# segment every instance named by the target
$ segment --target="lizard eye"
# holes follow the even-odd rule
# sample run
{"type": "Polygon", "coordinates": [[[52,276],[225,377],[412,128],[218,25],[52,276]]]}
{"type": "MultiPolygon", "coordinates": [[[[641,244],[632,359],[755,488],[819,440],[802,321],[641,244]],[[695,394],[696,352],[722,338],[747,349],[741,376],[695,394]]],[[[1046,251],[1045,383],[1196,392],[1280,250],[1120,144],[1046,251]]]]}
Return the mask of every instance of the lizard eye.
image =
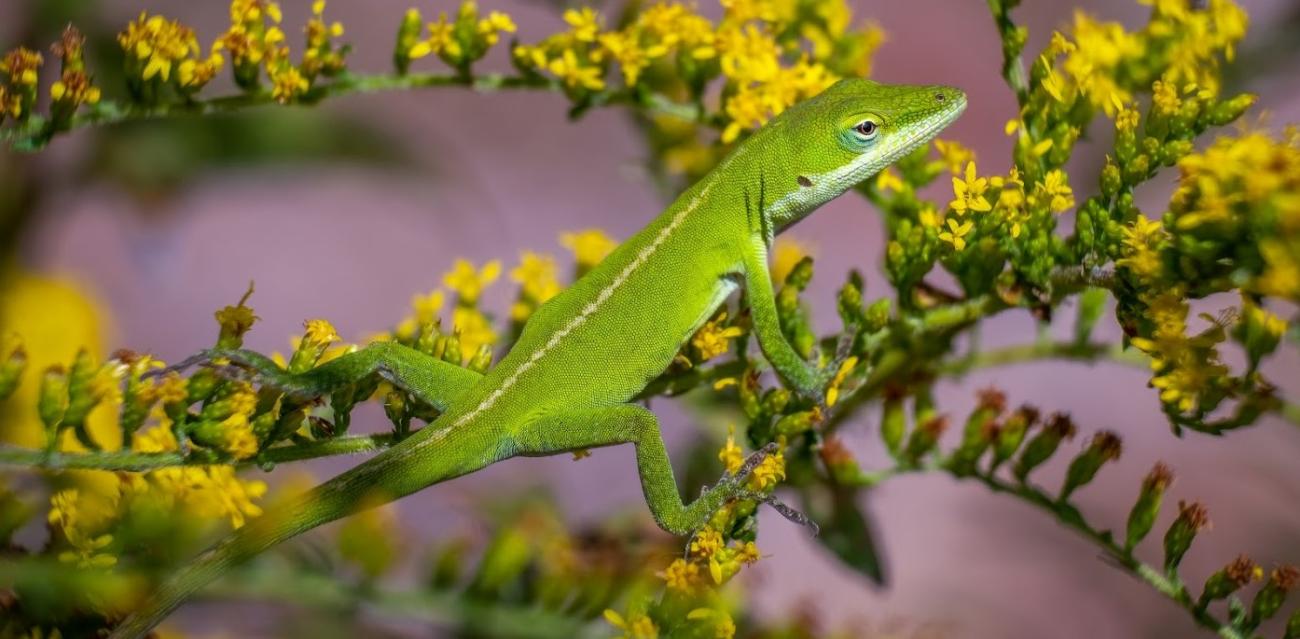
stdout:
{"type": "Polygon", "coordinates": [[[860,137],[865,140],[872,140],[878,135],[879,131],[878,125],[872,120],[868,119],[859,123],[853,127],[853,131],[860,137]]]}

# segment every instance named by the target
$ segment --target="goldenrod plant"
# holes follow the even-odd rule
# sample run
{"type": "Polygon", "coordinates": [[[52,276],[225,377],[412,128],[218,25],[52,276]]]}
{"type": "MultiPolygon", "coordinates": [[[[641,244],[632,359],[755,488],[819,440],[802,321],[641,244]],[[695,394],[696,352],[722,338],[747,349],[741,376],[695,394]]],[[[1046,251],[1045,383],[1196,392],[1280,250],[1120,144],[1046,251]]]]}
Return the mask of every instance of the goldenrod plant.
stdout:
{"type": "MultiPolygon", "coordinates": [[[[1263,374],[1261,364],[1299,341],[1294,314],[1300,299],[1300,132],[1251,124],[1255,95],[1231,93],[1224,76],[1247,35],[1248,15],[1232,0],[1144,0],[1147,21],[1135,30],[1079,11],[1035,53],[1014,16],[1017,0],[988,0],[993,26],[1000,36],[1004,79],[1019,108],[1005,128],[1014,151],[998,169],[952,138],[920,145],[852,189],[881,212],[886,241],[883,269],[893,290],[868,296],[861,273],[845,273],[835,303],[843,329],[819,335],[805,293],[815,269],[807,250],[782,238],[772,248],[771,295],[778,337],[819,372],[812,389],[763,354],[770,338],[753,294],[727,300],[705,317],[635,400],[691,394],[705,410],[728,410],[738,421],[723,441],[707,440],[701,477],[721,475],[730,497],[679,538],[633,521],[570,533],[543,500],[497,510],[487,539],[447,540],[431,551],[425,579],[411,591],[392,590],[382,582],[403,552],[382,506],[348,518],[319,562],[304,553],[285,567],[257,555],[196,595],[286,600],[317,608],[429,618],[471,636],[804,637],[812,631],[751,614],[734,577],[763,557],[756,513],[769,502],[790,518],[821,526],[816,540],[865,579],[883,583],[884,568],[858,497],[885,481],[912,473],[941,473],[1032,505],[1169,600],[1211,636],[1300,638],[1300,611],[1286,605],[1300,572],[1271,558],[1230,557],[1201,585],[1186,581],[1180,567],[1209,521],[1208,506],[1174,490],[1175,469],[1153,459],[1125,522],[1095,522],[1073,499],[1121,458],[1123,434],[1008,399],[1015,389],[986,388],[966,415],[945,409],[935,385],[981,369],[1036,360],[1106,362],[1146,370],[1173,437],[1229,436],[1268,417],[1300,427],[1300,411],[1263,374]],[[1046,328],[1061,322],[1067,303],[1076,307],[1072,335],[989,350],[968,339],[982,320],[1004,313],[1030,313],[1046,328]],[[893,461],[869,469],[837,431],[852,419],[870,423],[893,461]],[[1161,174],[1177,176],[1173,196],[1157,210],[1140,210],[1133,192],[1161,174]],[[1083,144],[1105,148],[1094,185],[1072,179],[1067,166],[1083,144]],[[1035,481],[1045,462],[1071,456],[1060,484],[1035,481]],[[1112,343],[1093,336],[1111,309],[1124,337],[1112,343]],[[1152,535],[1162,535],[1162,556],[1139,548],[1152,535]],[[1162,533],[1155,523],[1176,502],[1176,518],[1162,533]],[[1223,312],[1192,316],[1212,296],[1223,312]],[[471,570],[463,557],[476,543],[482,557],[471,570]]],[[[151,600],[215,535],[288,521],[301,501],[268,498],[264,474],[306,459],[404,449],[450,408],[413,391],[390,369],[314,385],[354,354],[405,348],[467,380],[488,376],[546,305],[618,253],[619,241],[596,228],[558,235],[570,257],[527,251],[511,262],[458,260],[435,289],[414,294],[409,314],[361,340],[345,341],[325,319],[308,319],[285,357],[241,350],[258,320],[250,294],[215,313],[216,339],[198,367],[171,366],[146,353],[103,350],[92,305],[56,284],[16,271],[6,278],[0,395],[21,419],[0,426],[0,637],[104,636],[157,604],[151,600]],[[14,319],[20,294],[62,299],[50,308],[92,325],[54,337],[14,319]],[[485,289],[511,287],[509,313],[494,316],[482,303],[485,289]],[[353,422],[353,410],[378,403],[392,427],[353,422]],[[34,545],[15,535],[43,522],[49,539],[34,545]]],[[[766,125],[845,79],[868,77],[884,32],[856,22],[843,0],[722,0],[720,13],[669,0],[626,3],[607,13],[580,5],[562,10],[564,30],[533,41],[519,39],[515,18],[470,1],[430,19],[416,7],[394,17],[391,70],[352,69],[345,28],[316,0],[304,25],[287,25],[275,1],[235,0],[220,34],[144,11],[117,34],[122,69],[107,74],[74,25],[48,50],[18,46],[0,58],[0,141],[16,152],[36,152],[71,131],[190,115],[207,116],[267,105],[302,107],[355,94],[405,90],[546,91],[564,95],[575,119],[594,109],[630,109],[651,151],[653,173],[673,194],[704,176],[766,125]],[[492,50],[501,48],[510,68],[485,71],[492,50]],[[234,92],[220,95],[208,85],[229,73],[234,92]]],[[[852,129],[870,142],[877,122],[862,119],[852,129]]],[[[926,89],[938,102],[958,96],[926,89]]]]}

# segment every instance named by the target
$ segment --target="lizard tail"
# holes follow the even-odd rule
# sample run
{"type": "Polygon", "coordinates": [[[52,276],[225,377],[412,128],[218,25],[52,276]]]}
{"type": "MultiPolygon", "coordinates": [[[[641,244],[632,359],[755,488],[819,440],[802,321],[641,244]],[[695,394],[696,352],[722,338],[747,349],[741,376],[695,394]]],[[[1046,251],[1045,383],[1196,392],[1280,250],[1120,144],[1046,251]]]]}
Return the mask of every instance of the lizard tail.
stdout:
{"type": "Polygon", "coordinates": [[[277,544],[316,527],[362,510],[387,503],[433,484],[475,471],[502,458],[503,448],[490,429],[469,427],[441,428],[436,422],[372,459],[316,487],[287,506],[254,519],[211,547],[162,583],[141,608],[130,615],[112,632],[109,639],[134,639],[145,635],[191,595],[236,566],[277,544]]]}

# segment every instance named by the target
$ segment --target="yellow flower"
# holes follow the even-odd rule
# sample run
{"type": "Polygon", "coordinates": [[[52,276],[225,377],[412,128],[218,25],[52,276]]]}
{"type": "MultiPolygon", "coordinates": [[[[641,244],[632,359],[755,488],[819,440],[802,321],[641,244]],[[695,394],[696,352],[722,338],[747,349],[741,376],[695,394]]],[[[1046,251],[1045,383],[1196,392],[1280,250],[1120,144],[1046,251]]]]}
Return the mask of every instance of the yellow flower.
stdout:
{"type": "Polygon", "coordinates": [[[952,245],[955,250],[961,252],[967,244],[964,238],[973,228],[973,222],[968,220],[959,224],[953,217],[946,218],[947,230],[942,231],[938,234],[939,239],[952,245]]]}
{"type": "Polygon", "coordinates": [[[779,451],[775,454],[766,456],[754,469],[750,475],[747,484],[752,490],[762,492],[771,490],[781,481],[785,479],[785,461],[783,451],[779,451]]]}
{"type": "Polygon", "coordinates": [[[582,42],[595,42],[599,28],[599,17],[594,10],[589,7],[583,7],[579,9],[566,9],[563,15],[564,21],[570,25],[572,34],[575,39],[582,42]]]}
{"type": "Polygon", "coordinates": [[[560,79],[570,88],[582,88],[595,91],[602,90],[605,86],[600,68],[595,66],[587,66],[580,62],[572,49],[565,49],[561,57],[550,61],[547,69],[560,79]]]}
{"type": "Polygon", "coordinates": [[[438,315],[445,302],[445,293],[440,289],[435,289],[424,295],[418,294],[412,297],[411,306],[415,321],[419,324],[431,324],[437,321],[438,315]]]}
{"type": "Polygon", "coordinates": [[[876,184],[876,188],[882,191],[891,191],[899,192],[903,191],[906,187],[898,172],[891,167],[888,167],[877,175],[876,184]]]}
{"type": "Polygon", "coordinates": [[[528,298],[535,304],[540,304],[548,300],[560,291],[560,287],[557,277],[557,268],[554,257],[529,251],[524,251],[521,256],[519,265],[510,271],[510,278],[521,286],[521,293],[528,298]]]}
{"type": "Polygon", "coordinates": [[[253,433],[249,419],[249,413],[243,412],[237,412],[221,422],[220,427],[224,441],[222,447],[225,451],[237,459],[247,459],[257,454],[259,446],[257,436],[253,433]]]}
{"type": "Polygon", "coordinates": [[[301,73],[297,67],[287,64],[277,66],[270,74],[272,85],[272,97],[281,104],[287,104],[308,91],[310,87],[310,81],[301,73]]]}
{"type": "Polygon", "coordinates": [[[728,427],[728,435],[725,443],[718,455],[718,459],[722,462],[728,473],[734,475],[742,467],[744,460],[744,455],[742,449],[736,444],[735,437],[735,428],[733,424],[728,427]]]}
{"type": "Polygon", "coordinates": [[[1068,176],[1059,168],[1048,172],[1043,181],[1038,186],[1038,195],[1046,199],[1050,210],[1058,213],[1068,210],[1074,206],[1073,192],[1068,182],[1068,176]]]}
{"type": "MultiPolygon", "coordinates": [[[[464,52],[460,42],[456,39],[455,24],[448,22],[445,14],[441,14],[437,22],[428,23],[429,38],[425,41],[429,53],[444,54],[453,59],[459,59],[464,52]]],[[[411,58],[420,57],[425,54],[422,47],[417,46],[413,48],[411,58]],[[420,52],[421,56],[413,55],[420,52]]]]}
{"type": "Polygon", "coordinates": [[[487,262],[480,268],[476,269],[472,263],[464,259],[457,259],[452,269],[443,276],[443,283],[457,294],[460,304],[465,305],[473,305],[477,302],[483,290],[494,282],[500,276],[501,264],[498,260],[491,260],[487,262]]]}
{"type": "Polygon", "coordinates": [[[690,550],[692,554],[706,558],[711,556],[724,547],[726,542],[719,532],[709,527],[706,527],[696,534],[690,545],[690,550]]]}
{"type": "Polygon", "coordinates": [[[461,351],[464,356],[471,356],[478,351],[481,346],[494,344],[497,337],[489,320],[482,312],[473,307],[457,306],[453,312],[453,326],[461,345],[461,351]]]}
{"type": "Polygon", "coordinates": [[[596,265],[617,247],[618,243],[599,229],[591,228],[580,231],[561,233],[559,240],[561,245],[567,248],[573,253],[575,261],[580,269],[588,269],[596,265]]]}
{"type": "MultiPolygon", "coordinates": [[[[657,57],[651,50],[641,47],[636,36],[620,32],[613,32],[599,35],[599,40],[603,50],[617,61],[623,75],[625,84],[630,87],[636,85],[643,70],[649,66],[653,57],[657,57]]],[[[659,56],[666,50],[659,46],[659,56]]]]}
{"type": "Polygon", "coordinates": [[[837,402],[841,386],[858,361],[857,356],[850,356],[844,360],[827,388],[826,395],[826,403],[828,407],[834,406],[837,402]]]}
{"type": "Polygon", "coordinates": [[[955,176],[952,179],[954,198],[949,205],[959,216],[971,211],[984,212],[991,210],[992,206],[983,194],[987,190],[988,180],[984,178],[977,178],[975,162],[971,161],[966,164],[965,179],[955,176]]]}
{"type": "Polygon", "coordinates": [[[936,139],[933,144],[952,175],[957,175],[961,173],[962,167],[975,161],[975,155],[973,151],[958,142],[940,139],[936,139]]]}
{"type": "Polygon", "coordinates": [[[642,612],[632,613],[627,619],[612,609],[607,609],[602,613],[607,622],[622,631],[619,639],[658,639],[658,629],[652,620],[642,612]]]}
{"type": "Polygon", "coordinates": [[[478,33],[489,46],[494,45],[499,41],[499,37],[501,33],[516,33],[517,27],[509,15],[496,11],[491,11],[488,16],[480,21],[477,26],[478,33]]]}
{"type": "Polygon", "coordinates": [[[728,314],[724,310],[718,317],[708,322],[696,332],[691,341],[692,346],[698,351],[701,362],[709,360],[724,354],[729,350],[730,340],[744,334],[744,330],[736,326],[730,326],[724,327],[728,314]]]}
{"type": "Polygon", "coordinates": [[[669,589],[675,590],[685,593],[693,592],[702,583],[699,568],[696,564],[681,558],[676,558],[661,574],[669,589]]]}

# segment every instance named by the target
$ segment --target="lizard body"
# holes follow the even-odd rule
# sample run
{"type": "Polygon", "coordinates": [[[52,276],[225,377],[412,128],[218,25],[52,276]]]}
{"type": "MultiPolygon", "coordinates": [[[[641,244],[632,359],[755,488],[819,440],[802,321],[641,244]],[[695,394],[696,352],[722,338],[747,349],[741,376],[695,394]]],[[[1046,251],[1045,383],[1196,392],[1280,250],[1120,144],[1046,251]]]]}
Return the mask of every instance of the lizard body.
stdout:
{"type": "Polygon", "coordinates": [[[146,608],[123,622],[112,637],[140,637],[196,590],[238,563],[281,541],[370,505],[394,499],[514,456],[533,456],[628,443],[635,444],[638,470],[648,506],[658,525],[675,534],[691,534],[728,500],[746,495],[742,480],[762,453],[689,504],[682,503],[654,413],[630,401],[667,368],[681,347],[735,289],[744,287],[752,311],[755,336],[768,361],[794,390],[817,399],[837,366],[818,369],[801,358],[781,333],[766,256],[774,235],[932,138],[965,110],[965,94],[951,87],[888,85],[858,79],[841,81],[814,98],[789,108],[736,147],[716,168],[582,278],[536,310],[514,346],[499,364],[482,376],[400,345],[378,342],[300,375],[291,375],[260,355],[245,351],[211,351],[205,358],[225,357],[254,371],[262,383],[301,395],[327,396],[331,390],[377,373],[443,412],[434,422],[366,462],[317,487],[284,512],[265,514],[218,543],[161,586],[146,608]]]}

